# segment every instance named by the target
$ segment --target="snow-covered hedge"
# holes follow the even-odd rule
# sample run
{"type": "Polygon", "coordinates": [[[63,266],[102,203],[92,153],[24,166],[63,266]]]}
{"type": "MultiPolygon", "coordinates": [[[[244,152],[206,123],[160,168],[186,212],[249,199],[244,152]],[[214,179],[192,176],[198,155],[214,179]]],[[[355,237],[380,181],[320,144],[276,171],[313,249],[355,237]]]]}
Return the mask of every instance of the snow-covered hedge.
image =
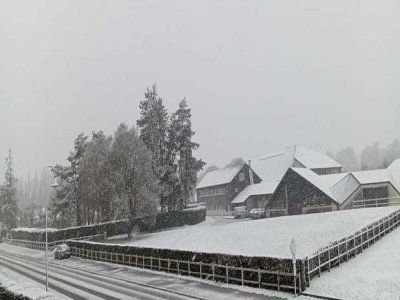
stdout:
{"type": "Polygon", "coordinates": [[[18,300],[31,300],[31,298],[21,295],[19,295],[8,290],[0,285],[0,299],[18,300]]]}
{"type": "MultiPolygon", "coordinates": [[[[226,273],[225,266],[229,266],[233,267],[265,270],[289,273],[293,273],[293,264],[291,259],[268,257],[232,255],[219,253],[206,253],[168,249],[150,248],[122,245],[104,244],[96,242],[84,241],[72,241],[66,241],[73,251],[72,254],[79,253],[75,248],[96,251],[101,251],[106,253],[143,256],[148,257],[170,259],[171,264],[169,268],[167,261],[161,261],[161,266],[164,270],[171,269],[171,273],[176,273],[172,269],[176,267],[174,260],[196,262],[201,262],[205,264],[212,264],[212,263],[223,266],[215,269],[215,275],[224,277],[226,273]]],[[[289,286],[293,286],[293,277],[281,274],[278,279],[276,274],[267,275],[263,274],[260,282],[276,284],[279,282],[283,290],[285,285],[289,286]]],[[[298,259],[296,265],[298,274],[300,274],[302,289],[303,291],[306,284],[305,267],[305,261],[298,259]]],[[[230,270],[228,276],[237,278],[236,283],[232,280],[228,283],[234,283],[241,284],[241,270],[234,271],[230,270]]],[[[258,276],[257,272],[244,272],[245,280],[250,280],[258,283],[258,276]]],[[[180,263],[180,270],[182,275],[187,275],[188,266],[184,263],[180,263]]],[[[119,264],[129,265],[129,261],[127,257],[123,258],[119,255],[120,259],[119,264]]],[[[191,265],[191,276],[199,277],[195,266],[191,265]]],[[[203,265],[202,272],[212,273],[211,268],[203,265]]],[[[158,262],[153,260],[156,270],[158,270],[158,262]]],[[[245,283],[245,285],[258,286],[258,284],[249,284],[245,283]]],[[[141,260],[139,260],[139,267],[142,267],[141,260]]],[[[92,259],[97,257],[93,254],[92,259]]],[[[89,253],[84,251],[80,253],[89,253]]],[[[144,266],[150,269],[150,266],[144,266]]]]}
{"type": "MultiPolygon", "coordinates": [[[[119,221],[114,221],[97,224],[67,228],[59,230],[51,229],[53,230],[48,231],[48,241],[50,242],[83,237],[106,233],[108,237],[109,236],[127,233],[129,227],[127,220],[117,220],[119,221]]],[[[31,228],[25,229],[17,228],[11,230],[11,234],[13,239],[34,241],[41,242],[45,242],[45,230],[43,229],[32,230],[31,228]]],[[[138,219],[138,223],[141,221],[138,219]]]]}
{"type": "MultiPolygon", "coordinates": [[[[389,215],[366,226],[355,232],[355,233],[331,243],[327,246],[320,248],[315,254],[319,253],[319,256],[315,256],[309,260],[309,266],[310,270],[315,269],[318,265],[322,265],[319,270],[321,272],[329,270],[333,267],[338,266],[352,257],[354,257],[362,252],[366,248],[375,243],[384,233],[392,230],[400,226],[398,220],[398,216],[399,210],[393,212],[389,215]],[[348,253],[349,248],[353,250],[348,253]],[[364,241],[371,241],[367,243],[364,241]],[[330,264],[327,263],[331,260],[330,264]]],[[[311,278],[318,274],[315,271],[311,276],[311,278]]]]}
{"type": "Polygon", "coordinates": [[[199,223],[205,221],[206,215],[206,207],[202,206],[190,208],[180,211],[174,211],[166,213],[162,213],[157,215],[155,221],[149,220],[144,219],[140,227],[141,231],[153,231],[173,227],[178,227],[186,225],[194,225],[199,223]]]}
{"type": "Polygon", "coordinates": [[[4,287],[0,284],[0,299],[18,300],[30,300],[33,298],[30,298],[21,294],[16,293],[4,287]]]}
{"type": "MultiPolygon", "coordinates": [[[[141,231],[152,231],[172,227],[178,227],[186,225],[193,225],[204,221],[206,216],[206,207],[197,207],[179,211],[159,214],[155,217],[136,218],[134,222],[139,226],[141,231]]],[[[84,226],[72,227],[59,230],[52,228],[48,230],[48,241],[50,242],[83,237],[106,233],[107,236],[111,236],[128,233],[129,227],[128,220],[117,220],[103,223],[84,226]]],[[[41,242],[45,241],[45,229],[19,228],[11,229],[11,234],[13,239],[34,241],[41,242]]]]}

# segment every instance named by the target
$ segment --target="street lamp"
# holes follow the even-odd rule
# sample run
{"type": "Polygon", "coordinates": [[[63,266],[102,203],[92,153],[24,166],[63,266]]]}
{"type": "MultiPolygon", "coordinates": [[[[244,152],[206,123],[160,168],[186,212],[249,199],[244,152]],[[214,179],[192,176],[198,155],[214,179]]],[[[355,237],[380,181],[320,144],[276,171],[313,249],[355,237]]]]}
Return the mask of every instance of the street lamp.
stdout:
{"type": "MultiPolygon", "coordinates": [[[[48,207],[47,194],[47,190],[45,187],[45,253],[46,273],[46,293],[48,290],[48,207]]],[[[58,186],[54,176],[54,182],[50,186],[54,188],[58,186]]],[[[54,175],[54,169],[52,166],[48,166],[47,169],[50,169],[54,175]]]]}

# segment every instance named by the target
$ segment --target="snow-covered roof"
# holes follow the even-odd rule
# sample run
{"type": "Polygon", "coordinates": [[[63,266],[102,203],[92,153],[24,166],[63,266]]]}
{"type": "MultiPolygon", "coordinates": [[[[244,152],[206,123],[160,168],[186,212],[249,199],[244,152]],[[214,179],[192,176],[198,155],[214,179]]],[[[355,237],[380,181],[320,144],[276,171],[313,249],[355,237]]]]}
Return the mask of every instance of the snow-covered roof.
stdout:
{"type": "Polygon", "coordinates": [[[311,150],[301,146],[290,146],[277,151],[264,154],[252,160],[252,169],[261,177],[263,181],[269,182],[276,181],[280,181],[290,167],[303,167],[311,169],[330,168],[339,168],[341,165],[328,156],[324,154],[311,150]],[[301,165],[296,164],[297,162],[301,165]]]}
{"type": "MultiPolygon", "coordinates": [[[[14,228],[10,230],[16,232],[22,231],[25,232],[45,232],[45,229],[43,228],[30,228],[20,227],[18,228],[14,228]]],[[[48,232],[55,232],[59,230],[55,228],[47,228],[48,232]]]]}
{"type": "Polygon", "coordinates": [[[288,147],[275,152],[273,152],[262,155],[251,161],[251,166],[254,171],[259,175],[264,182],[280,181],[283,177],[286,172],[292,165],[294,161],[293,159],[294,155],[294,147],[288,147]]]}
{"type": "Polygon", "coordinates": [[[390,174],[389,173],[387,169],[376,169],[378,170],[374,170],[360,171],[352,172],[352,175],[357,179],[360,184],[371,184],[376,183],[391,182],[390,174]]]}
{"type": "Polygon", "coordinates": [[[329,156],[316,151],[305,148],[301,146],[295,146],[295,158],[302,164],[306,167],[311,169],[330,168],[341,168],[342,166],[337,162],[329,156]]]}
{"type": "Polygon", "coordinates": [[[232,204],[243,203],[251,196],[260,195],[266,195],[273,194],[278,184],[278,182],[271,182],[263,183],[262,181],[262,183],[250,185],[245,188],[242,192],[238,194],[232,202],[232,204]]]}
{"type": "MultiPolygon", "coordinates": [[[[335,197],[336,202],[340,204],[342,204],[357,190],[360,185],[359,183],[351,173],[347,173],[347,175],[332,185],[330,187],[330,191],[331,190],[335,197]]],[[[332,175],[325,175],[328,176],[334,176],[332,175]]],[[[320,177],[324,177],[326,176],[322,176],[320,177]]]]}
{"type": "Polygon", "coordinates": [[[395,188],[399,191],[400,191],[400,159],[396,159],[388,168],[388,169],[390,176],[391,181],[395,188]]]}
{"type": "Polygon", "coordinates": [[[209,172],[205,176],[196,187],[196,189],[198,189],[206,187],[230,183],[241,169],[244,166],[236,166],[238,167],[233,167],[221,169],[209,172]]]}
{"type": "Polygon", "coordinates": [[[309,169],[305,168],[290,168],[293,170],[305,179],[316,187],[318,188],[327,195],[335,201],[335,197],[330,189],[330,188],[327,183],[330,181],[326,179],[321,179],[324,177],[329,175],[322,176],[318,175],[314,172],[309,169]]]}
{"type": "Polygon", "coordinates": [[[341,204],[359,187],[359,184],[351,174],[352,173],[344,173],[325,175],[319,175],[315,173],[309,169],[305,168],[290,168],[293,170],[305,179],[323,192],[338,203],[341,204]]]}
{"type": "Polygon", "coordinates": [[[320,175],[318,176],[321,183],[330,188],[335,185],[344,178],[350,174],[348,173],[336,173],[338,174],[320,175]]]}

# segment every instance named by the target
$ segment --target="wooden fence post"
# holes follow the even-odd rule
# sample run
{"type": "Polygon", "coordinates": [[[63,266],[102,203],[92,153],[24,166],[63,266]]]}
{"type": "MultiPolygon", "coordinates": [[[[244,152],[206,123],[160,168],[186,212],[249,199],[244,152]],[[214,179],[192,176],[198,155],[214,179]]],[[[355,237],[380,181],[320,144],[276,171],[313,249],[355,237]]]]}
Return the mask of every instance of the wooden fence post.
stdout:
{"type": "Polygon", "coordinates": [[[215,270],[214,261],[212,264],[212,273],[213,281],[215,281],[215,270]]]}
{"type": "Polygon", "coordinates": [[[328,251],[328,261],[329,273],[331,269],[331,260],[330,249],[331,249],[329,246],[328,251]]]}
{"type": "Polygon", "coordinates": [[[280,291],[280,273],[278,269],[277,273],[277,277],[278,291],[280,291]]]}
{"type": "Polygon", "coordinates": [[[318,254],[318,264],[319,276],[320,278],[321,272],[321,266],[320,255],[320,251],[318,254]]]}

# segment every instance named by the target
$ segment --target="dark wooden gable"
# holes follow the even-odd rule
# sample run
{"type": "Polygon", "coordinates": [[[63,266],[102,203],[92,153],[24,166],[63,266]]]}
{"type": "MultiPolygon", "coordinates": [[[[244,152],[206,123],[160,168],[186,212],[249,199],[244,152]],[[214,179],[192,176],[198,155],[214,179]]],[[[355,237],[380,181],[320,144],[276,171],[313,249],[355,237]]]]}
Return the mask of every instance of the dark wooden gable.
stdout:
{"type": "Polygon", "coordinates": [[[277,188],[275,192],[268,203],[267,208],[272,209],[287,209],[287,214],[292,215],[303,214],[303,207],[317,207],[333,205],[337,206],[336,202],[331,197],[327,195],[296,172],[289,168],[277,188]]]}
{"type": "MultiPolygon", "coordinates": [[[[242,167],[232,180],[229,185],[229,202],[230,202],[242,191],[249,185],[250,185],[250,174],[249,172],[250,168],[248,164],[244,164],[242,167]]],[[[252,169],[254,184],[260,183],[261,179],[252,169]]]]}

